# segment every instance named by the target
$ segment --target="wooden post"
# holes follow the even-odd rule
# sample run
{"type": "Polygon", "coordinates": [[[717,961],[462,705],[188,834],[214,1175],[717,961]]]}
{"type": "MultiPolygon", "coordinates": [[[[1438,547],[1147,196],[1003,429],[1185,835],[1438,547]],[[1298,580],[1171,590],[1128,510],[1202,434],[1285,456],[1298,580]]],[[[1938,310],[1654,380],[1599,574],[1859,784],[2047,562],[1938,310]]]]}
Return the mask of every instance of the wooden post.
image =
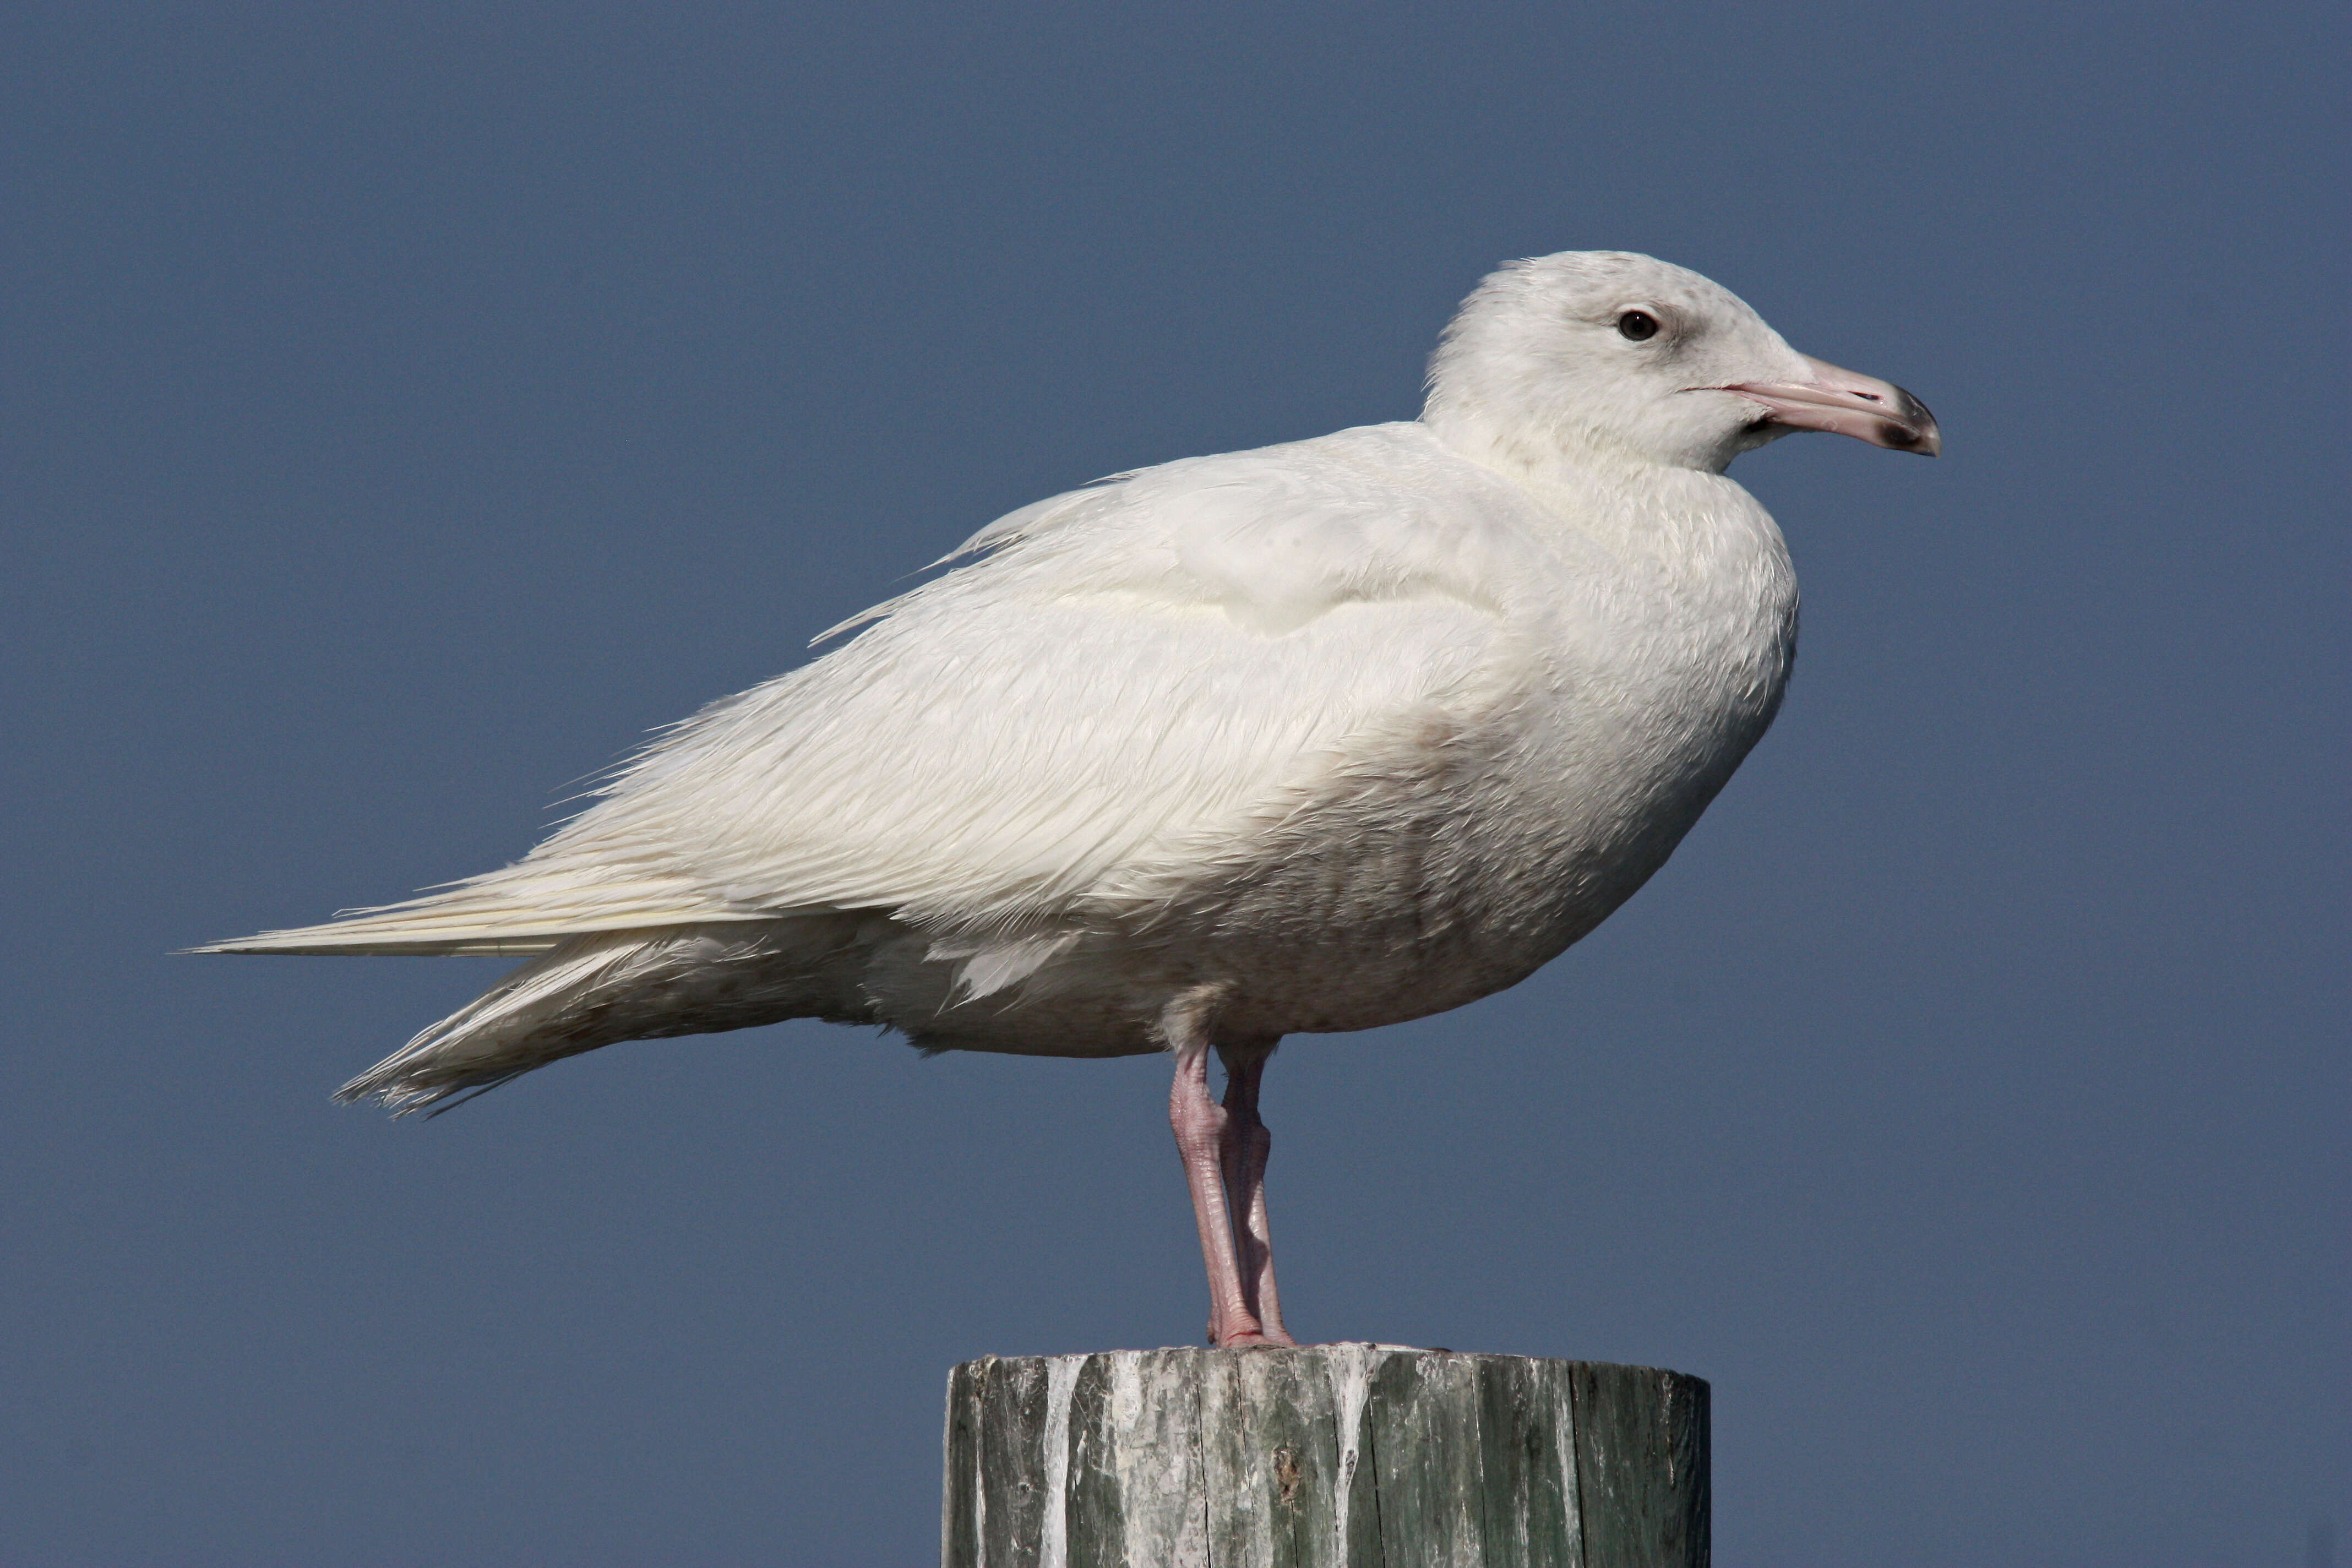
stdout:
{"type": "Polygon", "coordinates": [[[1708,1384],[1672,1371],[1346,1343],[1299,1350],[1169,1350],[970,1361],[950,1373],[947,1405],[942,1568],[1702,1568],[1708,1563],[1708,1384]]]}

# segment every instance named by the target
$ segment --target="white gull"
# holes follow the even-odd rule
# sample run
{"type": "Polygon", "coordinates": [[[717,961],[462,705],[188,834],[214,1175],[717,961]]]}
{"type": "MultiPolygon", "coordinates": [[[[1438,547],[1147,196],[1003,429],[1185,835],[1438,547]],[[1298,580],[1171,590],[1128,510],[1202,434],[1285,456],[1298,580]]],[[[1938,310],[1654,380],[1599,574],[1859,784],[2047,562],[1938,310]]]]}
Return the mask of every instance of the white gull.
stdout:
{"type": "Polygon", "coordinates": [[[1271,1268],[1257,1089],[1283,1035],[1369,1028],[1449,1009],[1518,982],[1594,927],[1655,872],[1774,717],[1796,644],[1797,591],[1781,537],[1766,511],[1723,472],[1734,457],[1795,429],[1823,429],[1932,456],[1940,441],[1928,412],[1901,389],[1799,355],[1737,297],[1694,273],[1640,255],[1593,251],[1519,260],[1490,275],[1465,301],[1433,357],[1423,418],[1148,468],[1024,507],[973,536],[943,575],[854,621],[846,646],[677,725],[619,771],[589,808],[518,863],[410,901],[200,952],[529,955],[530,961],[341,1090],[411,1111],[607,1044],[809,1018],[897,1027],[920,1047],[1076,1057],[1173,1052],[1171,1112],[1208,1264],[1214,1343],[1287,1343],[1271,1268]],[[1212,1047],[1227,1068],[1222,1105],[1207,1084],[1212,1047]]]}

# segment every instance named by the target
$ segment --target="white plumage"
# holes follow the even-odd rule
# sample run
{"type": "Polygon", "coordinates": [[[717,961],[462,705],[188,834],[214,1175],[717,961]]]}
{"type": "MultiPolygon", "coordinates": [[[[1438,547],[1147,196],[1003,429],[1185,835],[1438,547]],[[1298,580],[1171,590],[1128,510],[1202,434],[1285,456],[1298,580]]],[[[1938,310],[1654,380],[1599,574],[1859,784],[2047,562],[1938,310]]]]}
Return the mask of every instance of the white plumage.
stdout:
{"type": "MultiPolygon", "coordinates": [[[[1932,453],[1935,425],[1907,394],[1795,354],[1741,302],[1700,277],[1641,256],[1575,252],[1507,267],[1469,299],[1436,357],[1423,419],[1150,468],[1024,508],[974,536],[942,576],[851,623],[844,647],[672,729],[614,777],[597,803],[517,864],[415,900],[205,952],[534,954],[501,984],[344,1089],[408,1110],[604,1044],[806,1017],[893,1025],[923,1047],[1080,1056],[1178,1050],[1180,1143],[1185,1142],[1185,1073],[1215,1043],[1248,1088],[1216,1137],[1254,1130],[1256,1069],[1283,1033],[1365,1028],[1454,1006],[1519,980],[1596,924],[1654,872],[1772,719],[1795,647],[1795,583],[1771,519],[1721,471],[1734,455],[1797,426],[1832,429],[1932,453]]],[[[1234,1300],[1202,1208],[1221,1343],[1281,1337],[1268,1262],[1251,1259],[1252,1176],[1232,1196],[1244,1273],[1234,1300]]]]}

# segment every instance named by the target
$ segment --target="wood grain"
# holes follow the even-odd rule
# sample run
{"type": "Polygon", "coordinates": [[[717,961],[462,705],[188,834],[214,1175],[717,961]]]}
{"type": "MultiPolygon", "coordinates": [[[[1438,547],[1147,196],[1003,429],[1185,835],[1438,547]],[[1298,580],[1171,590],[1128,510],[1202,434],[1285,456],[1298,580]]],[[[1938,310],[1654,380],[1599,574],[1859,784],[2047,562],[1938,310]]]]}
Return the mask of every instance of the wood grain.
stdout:
{"type": "Polygon", "coordinates": [[[984,1358],[957,1367],[949,1380],[942,1529],[943,1568],[1702,1568],[1708,1561],[1707,1384],[1695,1377],[1654,1369],[1352,1344],[1290,1350],[1117,1352],[1066,1357],[984,1358]]]}

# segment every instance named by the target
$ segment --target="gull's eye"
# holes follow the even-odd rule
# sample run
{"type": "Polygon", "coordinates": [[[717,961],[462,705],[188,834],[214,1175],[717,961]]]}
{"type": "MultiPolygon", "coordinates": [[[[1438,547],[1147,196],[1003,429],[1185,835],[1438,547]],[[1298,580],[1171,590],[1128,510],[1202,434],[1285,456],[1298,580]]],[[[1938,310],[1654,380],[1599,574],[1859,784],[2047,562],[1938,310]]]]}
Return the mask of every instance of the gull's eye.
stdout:
{"type": "Polygon", "coordinates": [[[1616,326],[1621,335],[1629,340],[1638,342],[1645,341],[1654,336],[1659,331],[1659,321],[1648,312],[1637,310],[1622,312],[1617,320],[1616,326]]]}

